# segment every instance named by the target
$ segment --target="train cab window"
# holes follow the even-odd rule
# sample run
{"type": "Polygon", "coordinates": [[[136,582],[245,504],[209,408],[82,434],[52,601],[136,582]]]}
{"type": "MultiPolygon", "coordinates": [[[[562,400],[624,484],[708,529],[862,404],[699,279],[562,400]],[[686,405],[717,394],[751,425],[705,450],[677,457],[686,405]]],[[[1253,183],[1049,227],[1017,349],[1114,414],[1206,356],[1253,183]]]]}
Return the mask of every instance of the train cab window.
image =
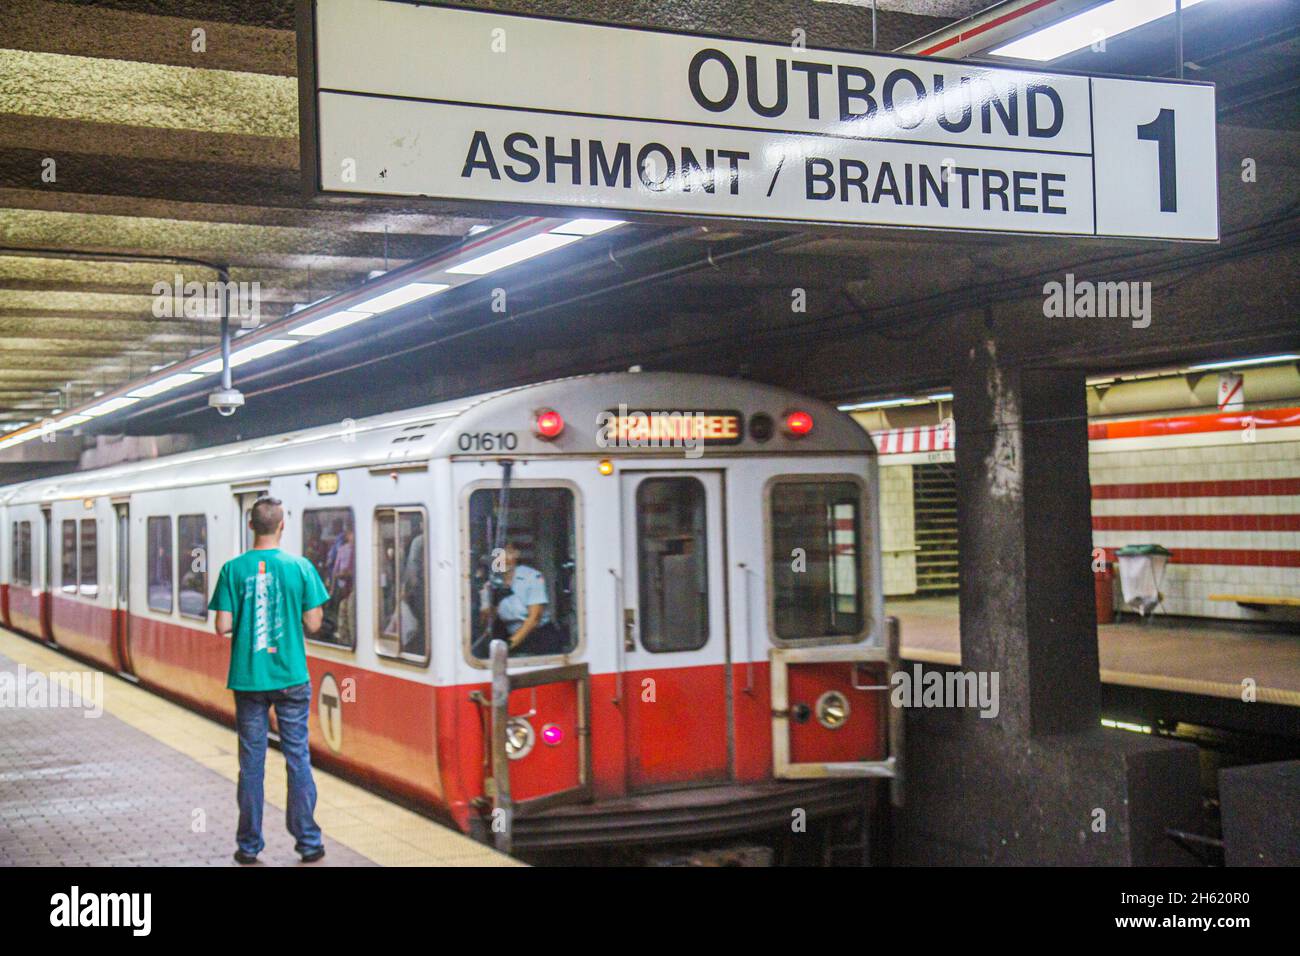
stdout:
{"type": "Polygon", "coordinates": [[[382,655],[423,662],[428,662],[428,569],[426,539],[426,518],[423,509],[407,508],[380,508],[375,513],[376,542],[377,606],[378,613],[376,650],[382,655]]]}
{"type": "Polygon", "coordinates": [[[95,518],[83,518],[80,522],[80,556],[79,585],[80,593],[84,595],[97,595],[98,572],[97,523],[95,518]]]}
{"type": "Polygon", "coordinates": [[[346,508],[305,510],[302,519],[303,534],[302,553],[316,568],[330,595],[330,601],[325,605],[321,630],[308,639],[354,649],[356,644],[355,574],[356,570],[355,539],[355,524],[353,510],[346,508]]]}
{"type": "Polygon", "coordinates": [[[73,520],[63,520],[61,527],[62,532],[61,561],[61,589],[66,592],[75,593],[77,589],[78,562],[77,522],[73,520]]]}
{"type": "Polygon", "coordinates": [[[708,640],[708,587],[706,554],[706,498],[704,486],[694,477],[645,478],[636,489],[636,510],[638,553],[638,583],[641,643],[650,652],[688,651],[702,648],[708,640]]]}
{"type": "Polygon", "coordinates": [[[770,496],[772,605],[775,636],[783,641],[860,635],[864,622],[862,588],[862,537],[859,486],[852,481],[781,481],[773,485],[770,496]]]}
{"type": "Polygon", "coordinates": [[[203,620],[207,620],[207,570],[206,515],[180,515],[177,521],[177,571],[179,612],[184,616],[203,620]]]}
{"type": "Polygon", "coordinates": [[[150,517],[147,521],[147,595],[148,607],[152,610],[164,613],[171,613],[173,608],[173,558],[172,525],[170,517],[150,517]]]}
{"type": "Polygon", "coordinates": [[[496,638],[511,641],[511,657],[559,655],[573,651],[579,639],[575,593],[577,572],[574,492],[566,488],[513,486],[509,489],[507,513],[501,514],[500,490],[487,488],[474,491],[469,498],[471,651],[474,657],[485,660],[490,654],[490,642],[496,638]]]}
{"type": "Polygon", "coordinates": [[[19,521],[12,524],[11,579],[13,584],[30,587],[32,581],[32,546],[31,521],[19,521]]]}

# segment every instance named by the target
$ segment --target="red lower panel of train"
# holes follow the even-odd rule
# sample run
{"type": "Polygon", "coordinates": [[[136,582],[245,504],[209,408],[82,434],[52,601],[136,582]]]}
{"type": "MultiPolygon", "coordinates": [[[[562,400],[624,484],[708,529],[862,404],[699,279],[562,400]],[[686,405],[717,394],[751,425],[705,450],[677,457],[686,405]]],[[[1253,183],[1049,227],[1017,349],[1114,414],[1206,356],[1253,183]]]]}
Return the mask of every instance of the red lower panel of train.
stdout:
{"type": "MultiPolygon", "coordinates": [[[[730,701],[735,730],[728,745],[725,665],[653,670],[591,675],[589,682],[591,761],[589,772],[597,800],[687,782],[765,780],[772,775],[772,722],[768,663],[732,664],[730,701]]],[[[441,810],[467,829],[476,797],[483,796],[487,762],[485,735],[491,714],[472,694],[490,695],[490,682],[438,687],[320,657],[308,658],[315,699],[310,719],[314,763],[355,775],[376,786],[441,810]]],[[[229,644],[210,630],[131,616],[128,643],[123,641],[122,619],[111,610],[59,597],[48,603],[28,590],[9,589],[8,606],[12,627],[38,634],[43,608],[49,616],[56,642],[70,651],[111,670],[131,670],[145,685],[229,723],[234,719],[233,695],[225,688],[229,644]]],[[[850,719],[841,727],[829,730],[813,718],[790,726],[790,754],[793,762],[834,762],[882,758],[886,695],[861,689],[883,676],[847,663],[790,664],[788,678],[791,703],[804,702],[812,709],[823,692],[838,691],[850,702],[850,719]]],[[[518,802],[573,787],[580,782],[584,737],[579,731],[579,683],[570,681],[514,690],[509,714],[526,718],[535,734],[531,750],[511,765],[512,795],[518,802]]]]}

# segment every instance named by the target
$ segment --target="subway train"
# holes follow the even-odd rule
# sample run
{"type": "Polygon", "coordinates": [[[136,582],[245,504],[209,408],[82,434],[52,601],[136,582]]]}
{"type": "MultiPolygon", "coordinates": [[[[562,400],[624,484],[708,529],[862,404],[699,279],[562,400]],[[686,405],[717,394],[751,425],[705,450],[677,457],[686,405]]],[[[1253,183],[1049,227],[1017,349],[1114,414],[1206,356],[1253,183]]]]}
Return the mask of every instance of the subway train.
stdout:
{"type": "Polygon", "coordinates": [[[330,593],[323,625],[308,641],[313,761],[405,800],[509,851],[742,842],[753,834],[799,833],[810,821],[841,834],[881,816],[901,773],[901,740],[887,698],[899,642],[883,617],[875,446],[865,430],[831,406],[775,387],[710,376],[630,371],[555,380],[332,425],[0,488],[0,607],[5,625],[224,721],[233,720],[227,641],[216,634],[207,604],[221,564],[251,545],[248,510],[264,494],[282,500],[287,523],[282,546],[313,561],[330,593]],[[501,576],[526,567],[543,609],[528,639],[511,648],[502,629],[501,576]]]}

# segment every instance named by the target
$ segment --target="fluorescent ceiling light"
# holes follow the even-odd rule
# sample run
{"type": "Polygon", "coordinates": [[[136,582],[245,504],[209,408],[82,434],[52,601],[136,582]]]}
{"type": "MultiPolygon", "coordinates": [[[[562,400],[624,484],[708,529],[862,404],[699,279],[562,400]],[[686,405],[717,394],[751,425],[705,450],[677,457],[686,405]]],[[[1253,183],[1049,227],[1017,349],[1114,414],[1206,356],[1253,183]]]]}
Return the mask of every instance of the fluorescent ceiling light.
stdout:
{"type": "Polygon", "coordinates": [[[139,398],[149,398],[178,387],[203,377],[203,376],[195,372],[180,372],[154,382],[147,384],[128,393],[128,397],[139,398]]]}
{"type": "Polygon", "coordinates": [[[1233,368],[1239,367],[1275,363],[1281,363],[1300,360],[1300,354],[1282,354],[1272,356],[1205,363],[1190,366],[1189,370],[1196,371],[1233,368]]]}
{"type": "Polygon", "coordinates": [[[379,313],[390,310],[447,289],[449,285],[438,283],[413,282],[350,307],[348,311],[379,313]]]}
{"type": "MultiPolygon", "coordinates": [[[[1044,62],[1053,60],[1094,43],[1103,38],[1108,39],[1175,13],[1175,0],[1109,0],[1107,2],[989,50],[990,54],[1044,62]]],[[[1205,0],[1182,0],[1183,11],[1197,5],[1205,0]]]]}
{"type": "Polygon", "coordinates": [[[85,415],[94,417],[110,413],[138,402],[140,398],[127,396],[120,396],[108,400],[83,411],[85,415]]]}
{"type": "MultiPolygon", "coordinates": [[[[254,360],[271,355],[284,349],[300,344],[298,340],[290,339],[277,339],[273,338],[260,341],[231,353],[230,366],[233,368],[254,360]]],[[[195,367],[194,371],[203,374],[210,374],[222,371],[222,359],[218,357],[210,361],[195,367]]]]}
{"type": "Polygon", "coordinates": [[[12,435],[0,440],[0,449],[12,447],[35,438],[39,436],[40,430],[32,430],[25,433],[17,435],[12,435]]]}
{"type": "Polygon", "coordinates": [[[861,410],[875,408],[891,407],[914,403],[916,400],[909,398],[899,398],[895,399],[872,401],[838,406],[838,410],[845,411],[861,410]]]}
{"type": "Polygon", "coordinates": [[[451,274],[484,275],[527,260],[565,246],[582,238],[580,235],[568,235],[551,232],[535,235],[445,270],[451,274]]]}
{"type": "Polygon", "coordinates": [[[91,420],[89,416],[82,414],[73,414],[65,417],[53,422],[47,426],[43,426],[43,429],[46,433],[60,430],[86,422],[91,420]]]}
{"type": "Polygon", "coordinates": [[[362,320],[372,318],[375,313],[350,310],[331,314],[288,330],[289,334],[297,336],[314,336],[332,332],[362,320]]]}
{"type": "Polygon", "coordinates": [[[623,220],[584,218],[572,220],[560,226],[554,228],[549,232],[561,234],[583,236],[592,236],[624,224],[623,220]]]}
{"type": "Polygon", "coordinates": [[[933,401],[943,401],[952,400],[954,397],[953,393],[949,392],[942,393],[938,393],[927,395],[927,399],[933,401]]]}

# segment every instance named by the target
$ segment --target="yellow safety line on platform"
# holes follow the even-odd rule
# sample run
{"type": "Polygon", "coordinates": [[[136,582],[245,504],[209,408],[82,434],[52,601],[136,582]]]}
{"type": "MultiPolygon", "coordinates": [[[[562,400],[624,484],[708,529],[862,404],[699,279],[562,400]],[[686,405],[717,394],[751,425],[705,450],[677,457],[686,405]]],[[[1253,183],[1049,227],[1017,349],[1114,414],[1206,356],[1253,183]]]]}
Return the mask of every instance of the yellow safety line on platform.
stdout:
{"type": "Polygon", "coordinates": [[[900,658],[904,660],[917,661],[925,663],[960,666],[960,655],[955,652],[916,647],[909,647],[903,646],[900,650],[900,658]]]}
{"type": "MultiPolygon", "coordinates": [[[[1099,671],[1102,683],[1139,687],[1150,689],[1237,700],[1242,700],[1242,688],[1240,684],[1107,669],[1103,668],[1099,671]]],[[[900,652],[901,659],[927,663],[960,666],[960,654],[948,651],[903,647],[900,652]]],[[[1282,688],[1256,687],[1254,696],[1258,702],[1300,707],[1300,691],[1282,688]]]]}
{"type": "MultiPolygon", "coordinates": [[[[510,866],[523,864],[458,832],[390,802],[318,768],[313,768],[318,791],[316,819],[326,836],[383,866],[510,866]]],[[[105,671],[103,709],[110,714],[236,783],[238,776],[237,737],[234,731],[105,671]]],[[[30,670],[50,674],[88,666],[0,627],[0,652],[30,670]]],[[[269,797],[287,790],[283,761],[272,756],[266,763],[266,788],[268,803],[283,811],[283,804],[269,797]]]]}
{"type": "MultiPolygon", "coordinates": [[[[1140,687],[1144,688],[1237,700],[1242,700],[1243,689],[1240,684],[1178,677],[1102,669],[1100,673],[1103,683],[1140,687]]],[[[1300,691],[1279,688],[1255,687],[1255,697],[1258,702],[1300,707],[1300,691]]]]}

